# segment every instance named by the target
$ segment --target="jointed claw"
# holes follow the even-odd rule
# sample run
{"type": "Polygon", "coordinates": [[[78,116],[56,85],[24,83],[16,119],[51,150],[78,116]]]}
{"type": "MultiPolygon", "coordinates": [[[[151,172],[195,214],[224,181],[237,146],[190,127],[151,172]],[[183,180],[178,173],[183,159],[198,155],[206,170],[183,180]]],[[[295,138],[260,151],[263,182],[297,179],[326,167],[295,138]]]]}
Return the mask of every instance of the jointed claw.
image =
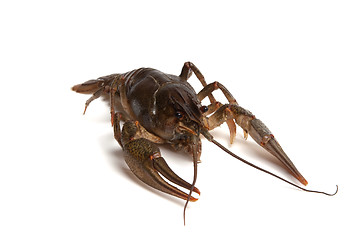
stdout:
{"type": "MultiPolygon", "coordinates": [[[[159,174],[160,174],[171,182],[189,190],[192,188],[195,193],[200,194],[199,188],[194,187],[174,173],[172,169],[168,165],[162,156],[159,149],[153,142],[146,138],[138,137],[143,135],[138,129],[138,122],[128,121],[124,123],[122,130],[120,130],[120,116],[117,112],[114,117],[114,137],[122,147],[124,149],[125,159],[128,166],[131,170],[141,181],[154,188],[174,196],[187,200],[189,195],[175,187],[163,179],[159,174]]],[[[191,196],[189,201],[197,201],[198,199],[191,196]]]]}

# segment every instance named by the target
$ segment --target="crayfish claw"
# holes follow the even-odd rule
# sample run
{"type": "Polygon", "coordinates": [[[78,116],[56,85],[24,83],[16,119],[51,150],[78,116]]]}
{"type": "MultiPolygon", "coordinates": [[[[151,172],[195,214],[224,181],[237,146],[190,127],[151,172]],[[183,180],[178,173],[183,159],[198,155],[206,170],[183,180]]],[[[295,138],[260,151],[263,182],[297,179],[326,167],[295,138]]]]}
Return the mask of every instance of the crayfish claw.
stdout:
{"type": "MultiPolygon", "coordinates": [[[[149,156],[141,157],[145,154],[140,155],[140,153],[134,154],[136,152],[128,148],[133,146],[126,145],[126,151],[125,160],[128,166],[135,176],[145,183],[153,188],[171,195],[178,197],[182,199],[187,200],[188,196],[189,195],[169,183],[160,176],[160,174],[170,181],[182,187],[187,188],[192,186],[176,175],[169,167],[166,163],[164,159],[160,156],[159,152],[152,154],[148,157],[149,156]]],[[[132,145],[137,144],[140,146],[145,146],[145,139],[140,139],[134,140],[132,145]]],[[[196,188],[192,190],[200,195],[200,191],[196,188]]],[[[191,196],[190,201],[197,201],[198,199],[191,196]]]]}
{"type": "MultiPolygon", "coordinates": [[[[154,165],[155,169],[167,179],[172,182],[180,186],[189,190],[192,188],[192,185],[181,178],[176,174],[173,171],[168,165],[162,156],[154,159],[154,165]]],[[[197,187],[193,187],[193,192],[194,192],[200,195],[200,192],[198,188],[197,187]]]]}
{"type": "Polygon", "coordinates": [[[257,143],[274,156],[289,170],[292,175],[304,185],[308,184],[307,180],[302,176],[293,163],[283,150],[282,148],[271,132],[261,120],[255,118],[249,122],[251,126],[249,133],[250,135],[257,143]]]}
{"type": "MultiPolygon", "coordinates": [[[[124,125],[122,136],[122,145],[124,149],[126,163],[135,176],[148,185],[158,190],[185,200],[188,200],[189,195],[167,182],[162,176],[171,182],[179,186],[190,190],[192,186],[177,175],[172,170],[167,164],[163,157],[161,157],[159,148],[152,142],[144,138],[133,139],[127,132],[133,133],[131,126],[135,123],[127,122],[124,125]]],[[[195,187],[193,187],[192,191],[200,195],[200,191],[195,187]]],[[[191,196],[189,201],[197,201],[198,199],[191,196]]],[[[118,125],[118,121],[116,121],[114,127],[118,125]]],[[[115,136],[119,136],[117,133],[115,136]]]]}

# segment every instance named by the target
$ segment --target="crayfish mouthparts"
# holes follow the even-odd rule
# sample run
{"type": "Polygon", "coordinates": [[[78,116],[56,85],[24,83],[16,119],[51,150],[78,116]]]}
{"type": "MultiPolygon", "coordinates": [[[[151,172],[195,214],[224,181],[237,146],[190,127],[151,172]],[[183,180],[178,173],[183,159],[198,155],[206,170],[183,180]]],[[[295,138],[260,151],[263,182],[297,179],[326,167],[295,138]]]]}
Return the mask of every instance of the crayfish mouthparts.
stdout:
{"type": "Polygon", "coordinates": [[[182,125],[181,125],[179,126],[178,127],[178,128],[180,131],[184,131],[189,133],[190,134],[197,136],[198,136],[198,133],[197,133],[193,130],[192,129],[182,125]]]}

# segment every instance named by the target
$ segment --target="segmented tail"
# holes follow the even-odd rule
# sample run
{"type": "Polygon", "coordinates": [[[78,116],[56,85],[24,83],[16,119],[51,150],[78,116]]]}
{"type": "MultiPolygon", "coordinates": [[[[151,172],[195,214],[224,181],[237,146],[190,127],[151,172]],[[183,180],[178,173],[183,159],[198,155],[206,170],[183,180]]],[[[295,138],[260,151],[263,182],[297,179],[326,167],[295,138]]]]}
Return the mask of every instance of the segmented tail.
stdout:
{"type": "Polygon", "coordinates": [[[85,106],[84,115],[85,113],[87,108],[90,103],[94,100],[98,98],[104,93],[109,93],[111,94],[110,95],[111,107],[112,117],[112,121],[113,123],[114,103],[114,97],[116,90],[112,92],[110,92],[110,88],[112,88],[114,84],[115,83],[119,83],[116,81],[120,78],[122,80],[124,79],[122,74],[114,74],[102,77],[101,77],[97,79],[87,81],[81,84],[77,84],[70,89],[78,93],[85,94],[92,94],[92,96],[86,101],[85,106]]]}
{"type": "Polygon", "coordinates": [[[72,87],[71,89],[76,92],[78,93],[87,94],[92,94],[94,93],[105,85],[105,79],[99,79],[95,80],[90,80],[85,82],[81,84],[78,84],[72,87]]]}
{"type": "Polygon", "coordinates": [[[85,82],[81,84],[78,84],[76,85],[71,88],[72,90],[78,93],[87,94],[92,94],[103,88],[109,86],[111,87],[112,82],[119,78],[119,77],[124,75],[120,74],[112,74],[110,75],[104,76],[97,79],[90,80],[85,82]]]}

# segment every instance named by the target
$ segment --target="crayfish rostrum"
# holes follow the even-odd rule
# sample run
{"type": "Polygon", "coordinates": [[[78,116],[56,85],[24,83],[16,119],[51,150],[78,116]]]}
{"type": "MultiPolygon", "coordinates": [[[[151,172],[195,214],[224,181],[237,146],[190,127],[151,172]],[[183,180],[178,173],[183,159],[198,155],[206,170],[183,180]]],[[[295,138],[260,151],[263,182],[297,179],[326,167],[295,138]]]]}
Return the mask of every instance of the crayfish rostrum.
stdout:
{"type": "Polygon", "coordinates": [[[249,111],[241,107],[229,91],[220,82],[207,83],[198,68],[190,62],[185,62],[179,76],[164,73],[153,68],[141,68],[121,74],[113,74],[73,86],[72,90],[85,94],[93,94],[85,103],[85,111],[90,103],[102,95],[108,95],[110,100],[111,123],[114,130],[114,137],[124,150],[126,163],[130,169],[141,181],[154,188],[166,193],[186,200],[185,211],[188,201],[197,201],[195,197],[191,196],[192,192],[201,193],[195,186],[197,174],[197,164],[200,160],[201,150],[201,135],[234,157],[253,167],[280,179],[305,191],[321,193],[328,195],[334,195],[337,191],[333,194],[305,189],[255,165],[250,163],[231,152],[215,140],[209,131],[226,122],[230,131],[230,142],[234,139],[236,131],[236,124],[243,129],[245,139],[250,135],[256,142],[282,162],[292,175],[300,181],[305,186],[307,182],[282,149],[276,139],[267,127],[249,111]],[[175,150],[183,150],[192,156],[194,167],[194,178],[191,184],[182,179],[172,171],[162,156],[157,144],[170,144],[175,150]],[[204,87],[197,94],[188,82],[188,78],[194,73],[204,87]],[[228,103],[224,104],[217,101],[213,95],[214,90],[220,90],[226,98],[228,103]],[[173,183],[188,190],[188,194],[168,183],[164,178],[173,183]],[[208,96],[210,102],[208,106],[201,105],[201,101],[208,96]],[[120,128],[120,121],[124,122],[123,129],[120,128]],[[117,103],[120,111],[114,110],[117,103]],[[116,101],[118,97],[120,101],[116,101]]]}

